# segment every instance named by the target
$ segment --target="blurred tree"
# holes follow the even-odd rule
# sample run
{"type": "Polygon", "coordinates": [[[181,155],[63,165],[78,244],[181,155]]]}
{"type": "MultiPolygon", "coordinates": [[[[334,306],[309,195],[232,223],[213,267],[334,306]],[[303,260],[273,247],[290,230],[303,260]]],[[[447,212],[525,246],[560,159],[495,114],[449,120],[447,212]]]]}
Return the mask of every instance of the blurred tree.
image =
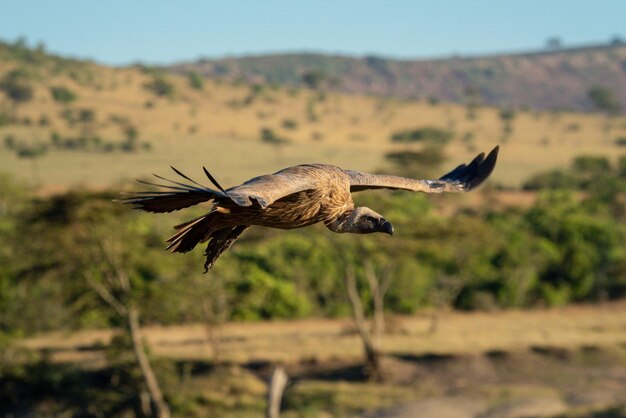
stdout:
{"type": "Polygon", "coordinates": [[[416,178],[430,178],[438,174],[440,165],[445,161],[443,147],[438,145],[429,145],[419,150],[412,150],[396,151],[385,154],[386,159],[393,163],[393,173],[398,175],[416,178]]]}
{"type": "Polygon", "coordinates": [[[303,72],[301,77],[302,81],[305,85],[307,87],[314,90],[321,88],[323,84],[326,80],[327,76],[324,72],[317,70],[308,70],[303,72]]]}
{"type": "Polygon", "coordinates": [[[557,36],[553,36],[555,37],[551,37],[546,40],[546,47],[551,50],[557,50],[562,48],[563,44],[561,38],[557,36]]]}
{"type": "Polygon", "coordinates": [[[58,102],[65,103],[70,103],[76,100],[77,96],[75,93],[66,87],[60,86],[55,86],[50,88],[50,91],[54,100],[58,102]]]}
{"type": "Polygon", "coordinates": [[[16,104],[29,102],[34,98],[34,90],[29,81],[30,77],[25,69],[16,69],[7,73],[1,81],[0,79],[0,90],[12,101],[16,104]]]}
{"type": "Polygon", "coordinates": [[[622,256],[618,244],[623,237],[623,229],[617,229],[605,214],[595,213],[575,200],[573,194],[561,191],[542,194],[538,202],[525,216],[531,230],[540,238],[545,254],[549,255],[546,266],[540,273],[541,289],[544,298],[551,304],[564,304],[571,300],[580,301],[592,297],[596,299],[605,299],[609,297],[607,279],[607,273],[622,256]]]}
{"type": "Polygon", "coordinates": [[[422,127],[424,128],[411,129],[392,133],[390,140],[397,143],[410,143],[425,142],[430,144],[442,146],[448,143],[453,138],[454,133],[448,130],[435,127],[422,127]]]}
{"type": "Polygon", "coordinates": [[[345,270],[344,277],[345,288],[352,311],[352,316],[363,346],[365,357],[365,374],[370,379],[380,381],[384,380],[384,373],[381,361],[382,339],[385,333],[384,306],[385,295],[391,282],[395,266],[393,261],[389,261],[377,272],[372,262],[373,257],[369,257],[370,254],[366,254],[362,246],[356,256],[348,257],[343,249],[339,252],[344,254],[343,261],[345,270]],[[366,297],[360,292],[357,282],[357,270],[361,271],[367,285],[366,297]],[[368,311],[371,317],[368,322],[368,311]],[[365,304],[369,305],[366,309],[365,304]]]}
{"type": "Polygon", "coordinates": [[[155,75],[151,81],[144,84],[145,88],[153,93],[157,96],[162,97],[172,98],[174,94],[175,90],[175,86],[162,75],[155,75]]]}
{"type": "Polygon", "coordinates": [[[588,92],[588,97],[591,102],[593,106],[599,110],[608,114],[618,114],[623,110],[621,105],[614,95],[612,91],[607,88],[600,86],[595,86],[590,88],[588,92]]]}
{"type": "MultiPolygon", "coordinates": [[[[41,241],[36,244],[29,242],[25,249],[29,257],[22,275],[40,281],[41,272],[56,273],[57,283],[62,290],[63,304],[78,312],[98,312],[109,317],[113,323],[122,324],[131,342],[132,351],[143,380],[139,388],[145,387],[150,396],[153,417],[169,417],[170,413],[147,355],[147,350],[140,334],[140,305],[145,296],[157,282],[158,268],[146,257],[146,242],[151,230],[136,214],[132,220],[119,215],[126,209],[110,204],[110,197],[75,193],[58,196],[34,207],[32,212],[24,223],[30,234],[36,235],[41,241]]],[[[144,390],[138,388],[138,395],[144,390]]]]}
{"type": "Polygon", "coordinates": [[[190,87],[196,90],[202,90],[204,86],[204,78],[199,74],[195,72],[190,72],[188,75],[188,80],[190,87]]]}

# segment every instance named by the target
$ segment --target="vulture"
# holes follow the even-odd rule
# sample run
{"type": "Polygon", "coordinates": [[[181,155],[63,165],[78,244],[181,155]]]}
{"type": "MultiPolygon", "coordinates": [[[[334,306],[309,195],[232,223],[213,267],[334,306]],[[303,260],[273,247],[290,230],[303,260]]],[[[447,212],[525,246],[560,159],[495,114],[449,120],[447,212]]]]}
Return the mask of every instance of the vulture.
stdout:
{"type": "Polygon", "coordinates": [[[167,249],[173,252],[185,253],[191,251],[197,244],[206,242],[204,273],[212,268],[217,260],[238,238],[250,226],[261,226],[282,229],[299,228],[322,222],[333,232],[362,234],[381,233],[393,235],[394,229],[391,223],[380,214],[367,207],[356,207],[352,199],[351,193],[372,189],[390,189],[429,193],[464,192],[477,188],[492,172],[496,163],[499,147],[495,147],[487,156],[482,152],[468,164],[462,164],[436,180],[422,180],[390,175],[372,174],[349,170],[326,164],[306,164],[289,167],[272,174],[256,177],[229,189],[223,189],[207,169],[203,167],[204,172],[216,189],[209,188],[193,180],[172,166],[173,171],[188,182],[170,180],[155,174],[157,178],[168,183],[161,184],[138,180],[142,183],[165,189],[130,193],[120,201],[145,212],[161,213],[175,211],[205,202],[212,202],[208,212],[196,218],[175,226],[175,232],[167,241],[167,249]]]}

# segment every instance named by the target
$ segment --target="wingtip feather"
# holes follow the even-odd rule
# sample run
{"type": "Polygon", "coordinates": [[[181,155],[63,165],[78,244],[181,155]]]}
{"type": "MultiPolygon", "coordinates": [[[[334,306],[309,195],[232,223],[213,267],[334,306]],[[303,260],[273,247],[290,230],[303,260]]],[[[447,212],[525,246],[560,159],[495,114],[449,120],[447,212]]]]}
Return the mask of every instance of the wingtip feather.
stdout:
{"type": "Polygon", "coordinates": [[[468,190],[471,190],[477,187],[485,181],[491,174],[495,168],[499,151],[499,145],[493,149],[481,163],[477,166],[472,178],[468,183],[468,190]]]}
{"type": "Polygon", "coordinates": [[[221,191],[226,194],[228,194],[226,192],[213,176],[210,173],[206,168],[206,167],[202,166],[203,170],[208,179],[221,191]]]}

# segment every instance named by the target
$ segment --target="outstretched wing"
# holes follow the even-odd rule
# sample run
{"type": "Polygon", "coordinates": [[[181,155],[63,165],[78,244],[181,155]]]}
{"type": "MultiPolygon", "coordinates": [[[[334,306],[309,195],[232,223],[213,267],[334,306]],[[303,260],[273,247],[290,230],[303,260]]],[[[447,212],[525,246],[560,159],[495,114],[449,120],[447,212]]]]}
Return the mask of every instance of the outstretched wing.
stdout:
{"type": "Polygon", "coordinates": [[[211,200],[222,198],[227,198],[227,196],[221,187],[209,173],[205,170],[206,175],[209,179],[220,191],[210,189],[193,180],[175,168],[171,167],[174,172],[192,184],[188,184],[168,179],[155,174],[154,176],[162,181],[168,182],[166,184],[162,184],[140,180],[139,182],[152,186],[156,186],[165,189],[160,191],[154,190],[148,191],[127,193],[127,197],[117,200],[123,203],[132,205],[133,208],[149,212],[163,213],[178,210],[211,200]]]}
{"type": "Polygon", "coordinates": [[[345,170],[350,179],[350,188],[351,192],[373,189],[387,188],[429,193],[454,192],[462,192],[472,190],[481,184],[492,172],[496,164],[499,148],[497,145],[485,158],[485,154],[481,153],[468,164],[462,164],[440,178],[436,180],[420,180],[403,177],[387,175],[379,175],[357,172],[359,171],[345,170]]]}
{"type": "Polygon", "coordinates": [[[155,174],[157,178],[170,184],[161,184],[139,180],[142,183],[163,188],[163,191],[128,192],[128,197],[118,200],[124,203],[129,204],[138,209],[150,212],[168,212],[185,208],[206,201],[220,199],[229,199],[240,206],[250,206],[256,202],[264,209],[279,199],[301,191],[327,186],[329,176],[333,170],[341,170],[333,166],[318,164],[292,166],[273,174],[256,177],[238,186],[224,190],[204,167],[204,171],[209,180],[220,190],[213,190],[204,186],[188,177],[177,169],[171,167],[176,173],[191,183],[184,183],[167,179],[155,174]]]}
{"type": "Polygon", "coordinates": [[[309,165],[300,165],[287,168],[273,174],[260,176],[247,181],[241,185],[228,189],[225,191],[230,199],[240,206],[250,206],[255,202],[265,209],[277,200],[287,196],[301,191],[315,189],[322,187],[326,187],[331,170],[338,170],[336,167],[319,164],[311,164],[309,165]]]}

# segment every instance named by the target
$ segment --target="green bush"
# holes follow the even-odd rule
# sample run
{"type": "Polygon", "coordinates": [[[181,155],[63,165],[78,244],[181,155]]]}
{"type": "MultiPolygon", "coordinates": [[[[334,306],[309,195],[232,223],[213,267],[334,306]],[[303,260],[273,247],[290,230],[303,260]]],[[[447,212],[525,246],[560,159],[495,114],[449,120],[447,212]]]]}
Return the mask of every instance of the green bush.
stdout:
{"type": "Polygon", "coordinates": [[[442,146],[430,145],[419,151],[397,151],[386,153],[385,158],[394,164],[394,172],[399,175],[410,177],[425,178],[436,175],[436,172],[441,164],[445,161],[445,157],[442,146]]]}
{"type": "Polygon", "coordinates": [[[601,156],[602,157],[592,156],[579,156],[574,159],[573,166],[573,171],[592,173],[598,173],[607,172],[610,168],[610,164],[608,158],[601,156]]]}
{"type": "Polygon", "coordinates": [[[204,86],[204,78],[199,74],[195,72],[192,72],[188,74],[188,79],[190,87],[196,90],[202,90],[204,86]]]}
{"type": "Polygon", "coordinates": [[[276,318],[290,318],[301,317],[309,313],[311,307],[306,297],[298,293],[293,284],[287,279],[282,280],[274,277],[255,264],[244,266],[242,280],[232,284],[236,298],[234,302],[233,319],[244,320],[254,320],[276,318]]]}
{"type": "Polygon", "coordinates": [[[12,150],[16,148],[16,141],[14,136],[9,134],[6,134],[4,138],[4,147],[9,150],[12,150]]]}
{"type": "Polygon", "coordinates": [[[302,74],[301,79],[305,86],[311,89],[318,89],[322,87],[324,83],[328,80],[328,75],[322,71],[314,70],[307,70],[302,74]]]}
{"type": "Polygon", "coordinates": [[[32,159],[41,157],[47,154],[49,148],[45,144],[41,144],[27,145],[22,144],[17,148],[16,153],[19,158],[28,158],[32,159]]]}
{"type": "Polygon", "coordinates": [[[34,90],[29,81],[29,77],[27,72],[23,70],[18,69],[10,72],[0,81],[0,90],[11,100],[16,103],[25,103],[31,101],[34,96],[34,90]]]}
{"type": "Polygon", "coordinates": [[[78,113],[78,117],[77,118],[79,122],[87,124],[95,121],[95,111],[91,109],[80,109],[78,113]]]}
{"type": "Polygon", "coordinates": [[[514,110],[510,109],[501,109],[499,113],[499,116],[502,122],[509,122],[515,119],[516,114],[514,110]]]}
{"type": "Polygon", "coordinates": [[[291,130],[296,130],[298,126],[298,124],[296,120],[290,118],[282,120],[282,124],[283,128],[291,130]]]}
{"type": "Polygon", "coordinates": [[[565,170],[555,170],[550,172],[538,174],[532,177],[523,184],[523,188],[527,190],[558,189],[583,190],[589,192],[591,197],[603,200],[606,204],[610,201],[616,204],[620,193],[626,192],[626,180],[621,158],[614,166],[606,157],[598,156],[579,156],[574,159],[570,168],[565,170]]]}
{"type": "Polygon", "coordinates": [[[396,132],[391,135],[391,141],[403,143],[418,142],[431,142],[441,144],[446,144],[453,138],[453,132],[435,127],[423,127],[425,128],[420,128],[396,132]]]}
{"type": "Polygon", "coordinates": [[[282,145],[287,144],[291,142],[289,139],[282,137],[276,134],[272,129],[268,128],[262,128],[260,133],[261,141],[269,144],[276,145],[282,145]]]}
{"type": "Polygon", "coordinates": [[[615,97],[612,91],[607,88],[600,86],[595,86],[590,88],[588,92],[588,97],[591,102],[595,108],[603,112],[611,114],[616,114],[622,111],[622,107],[619,102],[615,97]]]}
{"type": "Polygon", "coordinates": [[[156,76],[149,82],[143,85],[145,88],[153,93],[157,96],[162,97],[166,97],[171,98],[175,91],[174,85],[162,76],[156,76]]]}
{"type": "Polygon", "coordinates": [[[76,100],[78,96],[74,92],[67,88],[62,86],[55,86],[50,88],[50,91],[54,100],[61,103],[70,103],[76,100]]]}

